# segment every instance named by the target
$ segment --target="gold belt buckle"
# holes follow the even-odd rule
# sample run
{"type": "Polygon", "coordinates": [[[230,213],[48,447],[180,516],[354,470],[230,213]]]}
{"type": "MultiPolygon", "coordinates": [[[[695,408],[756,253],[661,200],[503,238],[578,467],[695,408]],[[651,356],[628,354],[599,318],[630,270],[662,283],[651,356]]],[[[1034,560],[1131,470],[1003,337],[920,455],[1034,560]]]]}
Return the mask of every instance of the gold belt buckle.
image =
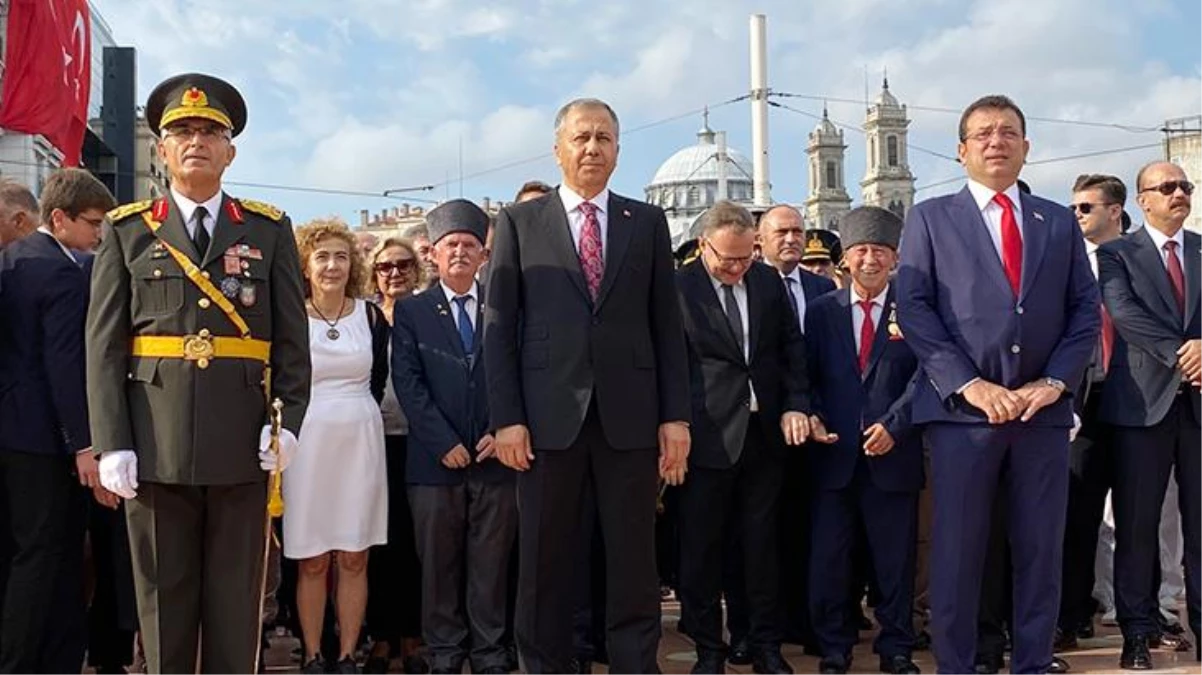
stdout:
{"type": "Polygon", "coordinates": [[[184,337],[183,350],[185,360],[195,361],[199,368],[204,369],[208,367],[210,359],[214,357],[214,347],[211,336],[208,330],[202,330],[200,334],[196,335],[187,335],[184,337]]]}

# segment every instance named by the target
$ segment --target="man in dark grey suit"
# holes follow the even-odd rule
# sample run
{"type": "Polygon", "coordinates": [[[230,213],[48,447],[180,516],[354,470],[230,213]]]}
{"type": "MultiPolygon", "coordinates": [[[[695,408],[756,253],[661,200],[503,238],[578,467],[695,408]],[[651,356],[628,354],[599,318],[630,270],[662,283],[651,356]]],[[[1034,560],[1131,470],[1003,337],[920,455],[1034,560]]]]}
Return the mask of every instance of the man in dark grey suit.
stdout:
{"type": "Polygon", "coordinates": [[[606,186],[617,159],[619,124],[611,108],[597,99],[568,102],[557,115],[555,153],[564,178],[556,193],[505,208],[498,217],[485,304],[485,350],[490,406],[499,459],[518,471],[521,552],[516,633],[520,657],[527,673],[566,672],[571,662],[576,549],[589,544],[579,531],[588,500],[594,499],[606,541],[608,650],[612,672],[654,672],[660,628],[659,591],[655,561],[654,524],[658,476],[675,485],[683,481],[687,466],[690,408],[687,359],[673,276],[673,260],[666,219],[661,209],[611,193],[606,186]]]}

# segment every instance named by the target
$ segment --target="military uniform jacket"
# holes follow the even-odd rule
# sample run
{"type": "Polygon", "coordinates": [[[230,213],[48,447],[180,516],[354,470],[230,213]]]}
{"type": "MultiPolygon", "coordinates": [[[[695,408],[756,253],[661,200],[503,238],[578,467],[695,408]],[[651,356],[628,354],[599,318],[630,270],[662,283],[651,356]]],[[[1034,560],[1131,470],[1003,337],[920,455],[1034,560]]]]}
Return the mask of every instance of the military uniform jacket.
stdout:
{"type": "Polygon", "coordinates": [[[88,396],[93,447],[98,452],[123,449],[137,452],[140,481],[190,485],[238,484],[265,480],[257,459],[260,431],[268,421],[263,385],[265,363],[253,359],[215,358],[205,367],[181,358],[133,357],[130,352],[134,336],[187,336],[207,330],[214,336],[241,337],[236,325],[186,275],[163,242],[186,254],[234,305],[256,339],[270,341],[271,395],[283,400],[283,427],[298,435],[308,401],[311,376],[308,330],[299,258],[290,220],[274,206],[223,196],[207,255],[201,257],[189,237],[177,205],[170,197],[124,206],[111,212],[95,259],[86,332],[88,396]],[[156,236],[146,224],[146,215],[161,223],[156,236]]]}

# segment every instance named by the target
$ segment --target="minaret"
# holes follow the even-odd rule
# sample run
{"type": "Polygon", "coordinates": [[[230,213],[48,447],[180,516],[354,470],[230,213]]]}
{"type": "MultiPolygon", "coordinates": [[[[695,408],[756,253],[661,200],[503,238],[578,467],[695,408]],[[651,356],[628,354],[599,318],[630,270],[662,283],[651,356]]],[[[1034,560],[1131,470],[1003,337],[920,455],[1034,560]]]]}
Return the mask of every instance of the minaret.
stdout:
{"type": "Polygon", "coordinates": [[[861,183],[863,204],[890,209],[903,218],[914,202],[915,180],[908,166],[908,155],[907,128],[910,122],[907,116],[906,106],[900,104],[890,91],[887,76],[883,80],[882,89],[874,104],[868,108],[864,125],[867,147],[867,171],[861,183]]]}
{"type": "Polygon", "coordinates": [[[809,137],[807,152],[809,159],[809,179],[810,193],[805,202],[808,227],[838,231],[838,221],[850,208],[851,200],[847,192],[844,177],[844,159],[846,147],[843,133],[830,121],[824,104],[823,118],[809,137]]]}

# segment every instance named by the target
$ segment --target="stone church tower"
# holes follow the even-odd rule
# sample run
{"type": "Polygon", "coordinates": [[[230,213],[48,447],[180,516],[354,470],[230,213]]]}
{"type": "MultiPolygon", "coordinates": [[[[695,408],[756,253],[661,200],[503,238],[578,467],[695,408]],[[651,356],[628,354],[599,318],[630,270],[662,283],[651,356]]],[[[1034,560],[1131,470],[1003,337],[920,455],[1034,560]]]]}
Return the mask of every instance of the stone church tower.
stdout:
{"type": "Polygon", "coordinates": [[[807,152],[809,159],[809,178],[810,194],[805,203],[805,215],[808,228],[818,228],[838,231],[839,219],[851,208],[851,200],[846,190],[844,175],[845,144],[843,134],[829,119],[824,105],[823,118],[809,137],[807,152]]]}
{"type": "Polygon", "coordinates": [[[904,217],[914,202],[915,180],[908,166],[907,128],[909,123],[906,110],[889,91],[888,81],[885,77],[882,89],[875,102],[868,110],[864,125],[867,147],[867,171],[861,183],[863,204],[886,208],[904,217]]]}

